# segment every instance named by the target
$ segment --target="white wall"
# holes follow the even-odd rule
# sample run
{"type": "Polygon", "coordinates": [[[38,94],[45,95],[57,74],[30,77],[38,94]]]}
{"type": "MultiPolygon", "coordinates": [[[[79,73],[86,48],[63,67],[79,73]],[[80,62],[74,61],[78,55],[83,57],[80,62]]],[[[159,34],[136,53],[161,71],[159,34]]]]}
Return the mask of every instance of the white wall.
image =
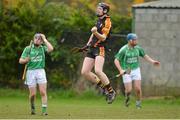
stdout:
{"type": "Polygon", "coordinates": [[[172,9],[140,8],[134,8],[135,20],[134,18],[135,28],[135,32],[138,34],[139,38],[139,43],[145,50],[147,54],[160,61],[162,66],[158,68],[148,63],[143,60],[141,60],[142,79],[142,84],[144,92],[144,95],[180,95],[180,9],[172,9]]]}

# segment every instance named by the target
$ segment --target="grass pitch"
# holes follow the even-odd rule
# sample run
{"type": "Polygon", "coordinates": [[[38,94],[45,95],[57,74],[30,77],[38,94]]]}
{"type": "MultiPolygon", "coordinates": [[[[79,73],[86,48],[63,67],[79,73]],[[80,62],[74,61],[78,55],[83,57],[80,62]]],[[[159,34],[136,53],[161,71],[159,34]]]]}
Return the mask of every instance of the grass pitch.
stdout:
{"type": "Polygon", "coordinates": [[[178,98],[170,98],[148,99],[144,99],[142,105],[142,109],[139,110],[135,108],[135,99],[133,99],[132,97],[130,106],[128,108],[124,106],[124,97],[120,96],[119,95],[113,103],[114,104],[107,104],[103,96],[93,95],[89,94],[89,95],[80,96],[76,96],[76,97],[69,94],[70,95],[65,96],[61,94],[49,93],[48,96],[49,99],[48,104],[48,116],[41,116],[41,104],[39,95],[37,98],[36,105],[36,115],[30,115],[30,111],[29,107],[27,91],[25,92],[17,92],[17,94],[14,93],[10,95],[0,95],[0,118],[15,119],[15,118],[22,119],[34,119],[38,118],[43,119],[180,119],[180,99],[178,98]]]}

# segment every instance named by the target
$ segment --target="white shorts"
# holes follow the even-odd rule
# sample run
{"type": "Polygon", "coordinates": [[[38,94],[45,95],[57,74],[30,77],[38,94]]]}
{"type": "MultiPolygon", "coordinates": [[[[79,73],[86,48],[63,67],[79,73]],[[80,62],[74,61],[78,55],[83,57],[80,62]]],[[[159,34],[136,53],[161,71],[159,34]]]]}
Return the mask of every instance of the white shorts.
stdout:
{"type": "Polygon", "coordinates": [[[46,74],[44,69],[36,69],[34,70],[27,70],[26,79],[25,84],[28,85],[29,89],[31,87],[36,87],[37,84],[40,84],[47,83],[46,74]]]}
{"type": "Polygon", "coordinates": [[[126,74],[122,76],[123,80],[123,83],[129,83],[136,80],[141,80],[141,74],[139,66],[137,69],[131,70],[131,73],[130,74],[126,74]]]}

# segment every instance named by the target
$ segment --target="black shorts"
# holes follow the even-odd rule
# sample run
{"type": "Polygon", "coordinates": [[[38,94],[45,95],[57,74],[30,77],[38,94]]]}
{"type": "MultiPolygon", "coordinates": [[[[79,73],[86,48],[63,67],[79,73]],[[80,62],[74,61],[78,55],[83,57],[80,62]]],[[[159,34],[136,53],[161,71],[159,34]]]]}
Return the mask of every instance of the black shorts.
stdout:
{"type": "Polygon", "coordinates": [[[103,47],[90,47],[87,53],[86,57],[93,58],[94,60],[96,56],[101,56],[105,57],[105,47],[101,46],[103,47]]]}

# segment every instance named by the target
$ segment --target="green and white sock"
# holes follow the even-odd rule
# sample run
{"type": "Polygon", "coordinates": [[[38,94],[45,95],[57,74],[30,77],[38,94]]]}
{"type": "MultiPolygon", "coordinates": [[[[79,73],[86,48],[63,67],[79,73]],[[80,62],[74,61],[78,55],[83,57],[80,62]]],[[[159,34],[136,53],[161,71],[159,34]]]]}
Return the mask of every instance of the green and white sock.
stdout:
{"type": "Polygon", "coordinates": [[[46,113],[47,111],[47,105],[43,104],[42,105],[42,113],[46,113]]]}

